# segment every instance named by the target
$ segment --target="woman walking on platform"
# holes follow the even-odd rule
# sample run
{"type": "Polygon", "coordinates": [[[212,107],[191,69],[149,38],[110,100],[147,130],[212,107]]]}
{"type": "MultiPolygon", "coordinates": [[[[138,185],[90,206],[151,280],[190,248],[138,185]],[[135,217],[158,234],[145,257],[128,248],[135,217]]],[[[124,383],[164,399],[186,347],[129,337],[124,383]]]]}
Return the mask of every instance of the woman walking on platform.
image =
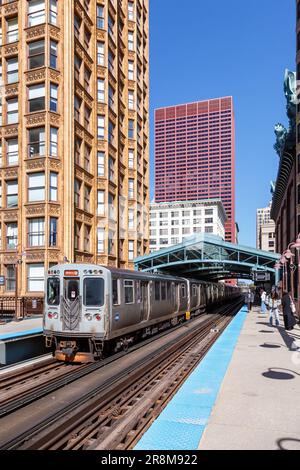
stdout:
{"type": "Polygon", "coordinates": [[[293,330],[294,327],[296,323],[296,320],[293,314],[293,309],[295,312],[295,306],[292,299],[291,295],[287,292],[283,292],[282,302],[282,306],[284,322],[285,329],[288,331],[293,330]]]}
{"type": "Polygon", "coordinates": [[[265,314],[267,310],[266,305],[266,301],[267,295],[265,290],[263,289],[262,288],[261,297],[261,313],[265,314]]]}
{"type": "Polygon", "coordinates": [[[273,319],[275,316],[275,320],[276,326],[279,326],[279,313],[278,309],[281,302],[280,301],[278,294],[275,292],[272,293],[271,299],[269,303],[270,309],[270,316],[269,321],[271,326],[273,326],[273,319]]]}

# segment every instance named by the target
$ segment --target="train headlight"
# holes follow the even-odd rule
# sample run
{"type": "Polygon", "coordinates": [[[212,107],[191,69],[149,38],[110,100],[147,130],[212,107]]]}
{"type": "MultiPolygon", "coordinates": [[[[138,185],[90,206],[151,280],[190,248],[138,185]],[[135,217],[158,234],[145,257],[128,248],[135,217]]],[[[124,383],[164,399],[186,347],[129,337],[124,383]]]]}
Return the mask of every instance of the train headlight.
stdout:
{"type": "Polygon", "coordinates": [[[97,314],[95,316],[94,314],[94,319],[97,321],[101,321],[101,315],[97,314]]]}
{"type": "Polygon", "coordinates": [[[85,316],[86,320],[91,321],[92,319],[92,315],[90,314],[86,314],[85,316]]]}
{"type": "Polygon", "coordinates": [[[51,319],[54,317],[53,313],[49,312],[48,313],[48,318],[51,319]]]}

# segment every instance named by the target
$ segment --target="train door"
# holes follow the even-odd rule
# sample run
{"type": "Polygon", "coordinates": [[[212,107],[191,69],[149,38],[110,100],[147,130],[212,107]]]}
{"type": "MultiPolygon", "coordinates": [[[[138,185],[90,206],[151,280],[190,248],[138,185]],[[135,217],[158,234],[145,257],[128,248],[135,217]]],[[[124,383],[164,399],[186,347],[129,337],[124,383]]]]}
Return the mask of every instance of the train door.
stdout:
{"type": "Polygon", "coordinates": [[[174,307],[174,311],[177,312],[178,312],[179,308],[179,285],[172,282],[171,293],[174,307]]]}
{"type": "Polygon", "coordinates": [[[80,278],[64,278],[63,292],[64,292],[63,298],[62,311],[63,329],[71,331],[77,330],[79,328],[80,316],[80,278]]]}
{"type": "Polygon", "coordinates": [[[144,281],[142,281],[141,284],[141,291],[142,301],[141,306],[142,310],[141,313],[141,317],[140,321],[145,321],[148,319],[149,311],[149,283],[144,281]]]}

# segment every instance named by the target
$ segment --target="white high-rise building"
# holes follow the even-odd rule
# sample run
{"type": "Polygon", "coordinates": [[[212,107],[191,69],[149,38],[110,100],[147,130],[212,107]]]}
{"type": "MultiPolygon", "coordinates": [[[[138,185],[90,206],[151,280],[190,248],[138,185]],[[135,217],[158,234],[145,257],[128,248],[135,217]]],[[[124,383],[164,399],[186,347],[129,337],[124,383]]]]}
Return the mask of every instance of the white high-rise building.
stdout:
{"type": "Polygon", "coordinates": [[[205,233],[220,236],[224,241],[225,237],[225,223],[227,219],[224,207],[220,199],[210,199],[212,200],[174,202],[152,203],[150,206],[150,251],[156,251],[182,242],[187,238],[198,233],[205,233]]]}
{"type": "Polygon", "coordinates": [[[275,252],[275,224],[270,215],[272,202],[270,202],[269,206],[265,208],[261,208],[257,209],[256,222],[256,245],[257,249],[262,249],[262,250],[275,252]]]}

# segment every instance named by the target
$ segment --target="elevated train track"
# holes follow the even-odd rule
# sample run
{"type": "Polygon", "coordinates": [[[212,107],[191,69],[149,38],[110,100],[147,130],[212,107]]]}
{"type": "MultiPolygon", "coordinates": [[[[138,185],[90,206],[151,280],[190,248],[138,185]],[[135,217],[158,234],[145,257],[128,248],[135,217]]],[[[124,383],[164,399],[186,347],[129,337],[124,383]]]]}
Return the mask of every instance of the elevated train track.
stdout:
{"type": "MultiPolygon", "coordinates": [[[[199,362],[203,356],[241,306],[241,300],[237,299],[233,303],[218,308],[213,315],[204,315],[184,325],[154,338],[132,348],[130,354],[118,353],[115,358],[109,358],[100,363],[91,364],[75,371],[72,380],[75,388],[62,377],[57,381],[56,386],[65,386],[62,390],[58,390],[54,396],[57,401],[56,407],[52,396],[52,404],[43,414],[41,410],[47,396],[35,403],[30,403],[26,419],[23,413],[16,411],[13,415],[2,418],[0,422],[0,449],[131,449],[145,430],[160,412],[181,384],[199,362]],[[81,373],[86,376],[84,380],[76,380],[81,373]],[[7,420],[13,417],[14,425],[7,420]],[[60,398],[64,392],[64,404],[60,398]],[[98,370],[102,366],[101,376],[98,370]],[[32,417],[30,420],[30,410],[32,410],[32,417]],[[122,360],[126,366],[122,366],[122,360]]],[[[45,384],[40,387],[44,391],[34,390],[38,397],[51,393],[51,383],[47,392],[45,384]]],[[[30,402],[25,400],[18,407],[30,402]]]]}

